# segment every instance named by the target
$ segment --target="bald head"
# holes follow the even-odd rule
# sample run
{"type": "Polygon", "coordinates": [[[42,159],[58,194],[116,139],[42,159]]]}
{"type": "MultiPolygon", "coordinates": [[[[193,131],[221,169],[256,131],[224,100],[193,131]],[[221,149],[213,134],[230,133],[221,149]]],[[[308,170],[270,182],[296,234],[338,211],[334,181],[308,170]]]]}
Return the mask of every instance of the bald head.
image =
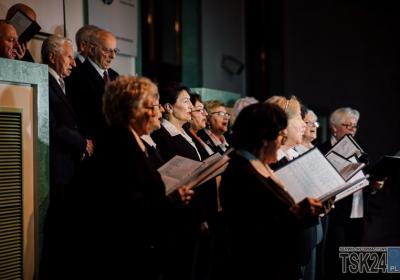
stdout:
{"type": "Polygon", "coordinates": [[[15,59],[17,53],[16,48],[17,50],[17,44],[18,36],[16,30],[13,25],[9,24],[5,21],[0,21],[0,57],[11,59],[15,59]]]}
{"type": "Polygon", "coordinates": [[[17,10],[20,10],[28,16],[31,20],[36,21],[37,16],[36,15],[35,11],[30,7],[22,3],[17,3],[9,8],[7,12],[6,19],[6,20],[10,20],[12,16],[16,13],[17,10]]]}
{"type": "Polygon", "coordinates": [[[88,55],[90,59],[92,59],[100,68],[105,70],[111,67],[111,63],[114,59],[118,51],[117,47],[117,42],[115,36],[111,32],[101,29],[96,31],[91,41],[91,49],[88,55]]]}

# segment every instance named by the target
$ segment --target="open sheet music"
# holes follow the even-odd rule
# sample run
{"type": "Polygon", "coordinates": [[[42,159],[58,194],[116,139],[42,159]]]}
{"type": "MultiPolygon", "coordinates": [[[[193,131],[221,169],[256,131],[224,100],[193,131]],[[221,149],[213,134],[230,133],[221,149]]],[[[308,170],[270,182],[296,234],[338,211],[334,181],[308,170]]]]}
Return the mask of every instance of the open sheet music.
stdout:
{"type": "Polygon", "coordinates": [[[184,185],[188,187],[195,187],[220,174],[224,171],[229,160],[227,154],[222,155],[218,153],[216,153],[202,162],[189,159],[178,155],[174,157],[158,169],[162,179],[166,187],[166,193],[167,195],[184,185]]]}
{"type": "Polygon", "coordinates": [[[365,163],[359,163],[356,157],[354,156],[348,159],[345,158],[336,152],[332,151],[326,155],[327,160],[331,163],[343,178],[346,182],[347,181],[360,171],[361,169],[365,167],[365,163]]]}
{"type": "Polygon", "coordinates": [[[307,197],[313,197],[324,201],[338,194],[365,179],[365,177],[360,178],[346,182],[332,165],[322,154],[317,148],[314,148],[288,163],[288,164],[277,170],[275,173],[284,184],[290,194],[296,203],[300,202],[307,197]]]}
{"type": "Polygon", "coordinates": [[[363,171],[360,171],[352,177],[349,181],[350,182],[351,182],[362,179],[362,180],[357,183],[351,187],[336,195],[335,202],[335,203],[348,196],[351,195],[357,191],[369,185],[369,181],[363,171]]]}
{"type": "Polygon", "coordinates": [[[335,152],[343,157],[348,159],[349,158],[354,155],[358,157],[363,153],[364,153],[363,149],[361,148],[351,135],[347,134],[339,140],[338,141],[331,149],[327,154],[327,155],[331,153],[331,152],[335,152]]]}

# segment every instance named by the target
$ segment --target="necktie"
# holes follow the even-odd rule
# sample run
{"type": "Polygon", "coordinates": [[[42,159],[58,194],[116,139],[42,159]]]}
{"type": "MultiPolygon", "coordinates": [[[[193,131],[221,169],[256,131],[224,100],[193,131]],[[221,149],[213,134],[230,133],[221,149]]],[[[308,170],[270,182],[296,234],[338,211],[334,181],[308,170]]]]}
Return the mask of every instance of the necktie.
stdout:
{"type": "Polygon", "coordinates": [[[110,81],[110,80],[107,70],[105,70],[103,74],[103,78],[106,84],[107,83],[110,81]]]}
{"type": "Polygon", "coordinates": [[[59,83],[62,90],[65,95],[65,84],[62,78],[59,78],[59,83]]]}

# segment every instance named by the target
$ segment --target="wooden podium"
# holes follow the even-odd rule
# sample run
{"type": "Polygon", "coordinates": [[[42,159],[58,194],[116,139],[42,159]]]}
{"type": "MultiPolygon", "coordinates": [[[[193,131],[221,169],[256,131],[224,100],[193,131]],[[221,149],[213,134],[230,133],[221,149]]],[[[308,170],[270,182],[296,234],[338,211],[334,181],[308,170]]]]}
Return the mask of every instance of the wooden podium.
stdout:
{"type": "Polygon", "coordinates": [[[48,92],[48,69],[46,65],[12,60],[0,58],[0,279],[21,279],[30,280],[38,278],[39,256],[41,245],[41,235],[48,202],[49,185],[48,156],[49,137],[48,92]]]}

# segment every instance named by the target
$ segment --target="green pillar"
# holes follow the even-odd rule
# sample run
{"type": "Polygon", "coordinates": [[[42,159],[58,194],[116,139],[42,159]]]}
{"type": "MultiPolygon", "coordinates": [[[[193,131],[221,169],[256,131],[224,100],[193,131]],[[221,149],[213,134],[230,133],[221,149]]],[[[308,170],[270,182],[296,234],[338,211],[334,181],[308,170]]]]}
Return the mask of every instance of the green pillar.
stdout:
{"type": "Polygon", "coordinates": [[[182,82],[189,87],[202,87],[202,82],[201,45],[201,5],[200,0],[184,0],[182,3],[182,82]]]}

